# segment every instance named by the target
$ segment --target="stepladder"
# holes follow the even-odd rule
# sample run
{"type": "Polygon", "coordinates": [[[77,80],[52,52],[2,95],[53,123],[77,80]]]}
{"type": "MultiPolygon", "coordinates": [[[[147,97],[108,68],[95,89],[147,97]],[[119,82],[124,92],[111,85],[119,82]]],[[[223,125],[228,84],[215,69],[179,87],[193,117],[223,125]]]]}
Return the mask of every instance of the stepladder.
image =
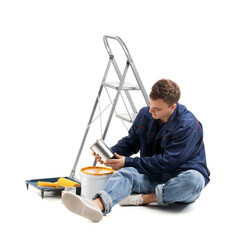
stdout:
{"type": "MultiPolygon", "coordinates": [[[[78,163],[90,128],[92,124],[97,118],[101,116],[104,110],[100,112],[99,116],[95,116],[96,109],[100,107],[100,101],[103,90],[104,92],[105,90],[110,100],[110,104],[106,108],[106,109],[110,107],[110,111],[104,128],[101,132],[101,139],[105,140],[111,122],[114,115],[118,118],[122,120],[127,122],[132,123],[137,115],[138,111],[131,94],[132,91],[139,91],[146,105],[149,105],[148,100],[148,96],[135,65],[133,60],[124,42],[120,37],[116,36],[105,35],[103,38],[104,45],[109,56],[109,58],[103,78],[90,116],[89,120],[84,133],[81,144],[74,163],[72,170],[70,174],[70,178],[75,178],[75,174],[78,163]],[[119,67],[118,63],[110,45],[111,41],[115,42],[123,50],[126,63],[122,72],[119,67]],[[126,113],[117,113],[116,109],[120,96],[122,99],[122,101],[125,107],[126,113]],[[117,78],[116,81],[108,81],[108,73],[114,69],[117,78]],[[132,75],[134,79],[134,83],[127,82],[127,76],[130,68],[132,75]],[[112,99],[109,93],[108,94],[108,89],[112,89],[117,92],[112,99]],[[122,97],[122,93],[124,93],[125,98],[122,97]]],[[[96,161],[94,161],[93,165],[96,166],[96,161]]]]}

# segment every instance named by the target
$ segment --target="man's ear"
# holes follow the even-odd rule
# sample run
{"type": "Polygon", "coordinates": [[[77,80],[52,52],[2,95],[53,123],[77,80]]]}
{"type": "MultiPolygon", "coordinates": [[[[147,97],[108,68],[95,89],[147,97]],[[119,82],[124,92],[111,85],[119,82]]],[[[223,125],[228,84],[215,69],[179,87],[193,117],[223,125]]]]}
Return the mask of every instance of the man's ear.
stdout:
{"type": "Polygon", "coordinates": [[[177,106],[177,104],[173,104],[171,107],[172,111],[173,109],[174,111],[177,106]]]}

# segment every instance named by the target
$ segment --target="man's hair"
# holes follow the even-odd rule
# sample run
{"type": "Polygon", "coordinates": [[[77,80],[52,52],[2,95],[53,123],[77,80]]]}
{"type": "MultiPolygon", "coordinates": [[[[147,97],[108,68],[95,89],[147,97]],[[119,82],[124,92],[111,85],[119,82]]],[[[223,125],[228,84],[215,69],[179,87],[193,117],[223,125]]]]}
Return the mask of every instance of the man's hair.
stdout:
{"type": "Polygon", "coordinates": [[[180,98],[180,90],[178,85],[174,82],[168,79],[160,79],[162,80],[158,80],[152,87],[152,89],[150,95],[149,95],[152,100],[156,100],[161,99],[168,104],[169,107],[176,103],[177,104],[180,98]]]}

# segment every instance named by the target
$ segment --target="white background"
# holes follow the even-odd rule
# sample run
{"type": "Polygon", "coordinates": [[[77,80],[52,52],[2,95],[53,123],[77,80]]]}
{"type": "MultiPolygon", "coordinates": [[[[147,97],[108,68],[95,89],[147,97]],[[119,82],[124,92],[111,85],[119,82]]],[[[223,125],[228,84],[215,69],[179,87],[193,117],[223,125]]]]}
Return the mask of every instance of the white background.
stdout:
{"type": "MultiPolygon", "coordinates": [[[[13,1],[9,0],[0,2],[0,151],[2,188],[1,193],[1,220],[3,220],[1,233],[5,238],[50,239],[84,238],[90,234],[92,238],[109,236],[109,238],[128,238],[130,234],[138,238],[204,239],[215,238],[244,239],[243,221],[244,215],[244,116],[244,80],[245,46],[244,25],[245,19],[243,1],[234,0],[230,1],[167,1],[163,0],[141,1],[126,0],[122,1],[99,0],[83,1],[13,1]],[[25,180],[37,178],[68,176],[73,166],[108,60],[108,55],[104,47],[103,38],[106,34],[120,36],[126,44],[133,58],[147,92],[159,78],[168,78],[177,82],[182,90],[180,102],[188,107],[203,124],[208,166],[211,172],[211,181],[197,202],[185,208],[167,209],[146,207],[124,208],[117,206],[100,224],[94,224],[67,211],[62,205],[59,198],[48,196],[42,200],[39,193],[32,188],[26,191],[25,180]]],[[[89,135],[76,171],[93,163],[90,147],[96,138],[100,138],[99,124],[97,120],[95,130],[89,135]]],[[[117,140],[126,135],[127,131],[120,121],[113,118],[107,137],[109,145],[115,144],[117,140]]],[[[144,101],[137,98],[137,102],[144,106],[144,101]]]]}

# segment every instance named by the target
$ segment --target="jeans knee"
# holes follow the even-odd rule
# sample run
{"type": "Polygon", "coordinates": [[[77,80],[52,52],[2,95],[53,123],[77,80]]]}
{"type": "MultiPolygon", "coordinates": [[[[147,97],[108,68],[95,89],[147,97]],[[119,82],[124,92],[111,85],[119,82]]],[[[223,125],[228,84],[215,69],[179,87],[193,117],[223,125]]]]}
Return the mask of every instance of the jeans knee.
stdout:
{"type": "Polygon", "coordinates": [[[203,189],[205,185],[205,181],[203,176],[202,175],[202,174],[195,170],[189,170],[184,172],[180,174],[185,176],[181,176],[184,177],[185,181],[184,181],[186,185],[187,185],[189,189],[193,189],[194,191],[199,192],[203,189]]]}
{"type": "Polygon", "coordinates": [[[120,169],[119,168],[118,172],[125,173],[132,173],[136,171],[138,171],[133,167],[124,167],[120,169]]]}
{"type": "Polygon", "coordinates": [[[136,170],[137,171],[135,168],[131,167],[126,167],[122,168],[117,171],[115,171],[123,175],[133,174],[136,170]]]}
{"type": "Polygon", "coordinates": [[[133,179],[133,174],[134,176],[135,171],[138,171],[135,168],[131,167],[124,167],[126,168],[122,168],[117,171],[114,172],[113,177],[121,177],[126,178],[133,179]]]}

